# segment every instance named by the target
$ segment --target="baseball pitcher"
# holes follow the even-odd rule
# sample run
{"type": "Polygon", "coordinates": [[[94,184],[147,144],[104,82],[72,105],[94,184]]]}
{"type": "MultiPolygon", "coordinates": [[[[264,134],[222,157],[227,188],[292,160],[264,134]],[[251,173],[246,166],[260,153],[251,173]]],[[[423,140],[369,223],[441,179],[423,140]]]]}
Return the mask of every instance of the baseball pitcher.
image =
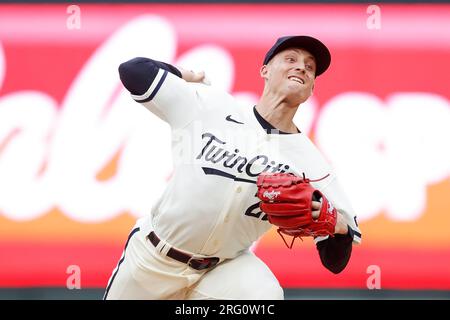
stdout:
{"type": "Polygon", "coordinates": [[[331,167],[311,141],[292,121],[296,111],[312,94],[316,78],[324,73],[330,65],[331,57],[329,50],[320,40],[307,36],[286,36],[278,39],[265,57],[259,74],[266,85],[256,106],[242,106],[231,95],[206,84],[205,74],[183,70],[163,62],[140,57],[122,63],[119,68],[120,79],[134,100],[171,126],[174,171],[162,196],[153,206],[149,215],[138,220],[127,240],[122,256],[113,272],[106,289],[104,299],[283,299],[283,291],[278,281],[266,265],[248,249],[274,225],[286,246],[292,247],[296,238],[313,237],[322,263],[332,273],[339,273],[345,268],[350,258],[353,244],[361,243],[361,235],[354,212],[331,167]]]}

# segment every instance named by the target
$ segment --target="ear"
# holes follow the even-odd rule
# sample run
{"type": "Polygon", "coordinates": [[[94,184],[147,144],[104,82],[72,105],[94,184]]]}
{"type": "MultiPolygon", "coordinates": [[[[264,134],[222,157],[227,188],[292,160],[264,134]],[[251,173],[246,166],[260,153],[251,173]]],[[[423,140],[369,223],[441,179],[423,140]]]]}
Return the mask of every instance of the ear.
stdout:
{"type": "Polygon", "coordinates": [[[263,65],[260,69],[260,76],[265,79],[267,80],[267,78],[268,70],[267,65],[263,65]]]}

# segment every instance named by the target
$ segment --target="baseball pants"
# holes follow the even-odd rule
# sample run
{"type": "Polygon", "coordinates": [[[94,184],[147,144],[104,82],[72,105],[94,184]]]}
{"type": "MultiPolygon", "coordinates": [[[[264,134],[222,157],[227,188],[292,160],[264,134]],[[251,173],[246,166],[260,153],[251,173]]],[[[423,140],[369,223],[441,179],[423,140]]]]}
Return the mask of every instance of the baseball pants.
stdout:
{"type": "Polygon", "coordinates": [[[149,231],[145,226],[146,217],[138,220],[129,237],[122,256],[112,274],[105,292],[104,299],[150,300],[163,299],[174,299],[207,300],[211,299],[230,300],[248,299],[253,300],[278,300],[284,298],[283,291],[278,281],[266,265],[250,251],[246,251],[235,258],[221,262],[213,268],[199,271],[194,269],[183,263],[166,256],[160,246],[154,247],[147,238],[149,231]]]}

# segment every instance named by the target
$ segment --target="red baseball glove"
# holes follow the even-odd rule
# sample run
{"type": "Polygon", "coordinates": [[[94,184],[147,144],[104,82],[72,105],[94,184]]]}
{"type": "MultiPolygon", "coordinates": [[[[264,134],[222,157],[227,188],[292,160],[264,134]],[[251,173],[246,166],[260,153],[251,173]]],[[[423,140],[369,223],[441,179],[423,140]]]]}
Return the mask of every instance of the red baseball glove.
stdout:
{"type": "Polygon", "coordinates": [[[260,200],[260,209],[268,215],[269,222],[278,227],[278,232],[287,246],[291,249],[296,238],[301,237],[334,236],[334,234],[337,218],[337,211],[319,190],[315,189],[310,183],[310,181],[319,181],[296,176],[290,173],[279,173],[275,174],[260,174],[257,181],[258,190],[257,195],[260,200]],[[312,201],[319,201],[322,203],[319,216],[316,220],[312,215],[312,201]],[[290,247],[283,236],[283,234],[293,236],[290,247]]]}

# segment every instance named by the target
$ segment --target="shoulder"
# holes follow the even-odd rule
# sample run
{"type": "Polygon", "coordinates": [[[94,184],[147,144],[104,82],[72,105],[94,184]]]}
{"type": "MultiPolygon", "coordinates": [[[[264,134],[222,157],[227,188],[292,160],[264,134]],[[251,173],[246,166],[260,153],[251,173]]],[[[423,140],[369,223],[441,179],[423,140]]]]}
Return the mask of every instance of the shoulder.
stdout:
{"type": "Polygon", "coordinates": [[[186,83],[190,88],[196,92],[197,97],[200,102],[204,107],[208,107],[217,108],[234,106],[238,107],[238,102],[231,94],[224,90],[219,87],[212,86],[201,83],[186,83]]]}
{"type": "Polygon", "coordinates": [[[212,96],[228,97],[233,98],[232,95],[225,90],[219,87],[212,85],[207,85],[203,83],[191,82],[186,82],[188,86],[202,94],[212,96]]]}
{"type": "Polygon", "coordinates": [[[326,158],[324,154],[314,142],[305,134],[302,133],[295,136],[298,136],[297,145],[301,154],[301,158],[306,158],[321,165],[322,166],[329,167],[329,163],[326,158]]]}

